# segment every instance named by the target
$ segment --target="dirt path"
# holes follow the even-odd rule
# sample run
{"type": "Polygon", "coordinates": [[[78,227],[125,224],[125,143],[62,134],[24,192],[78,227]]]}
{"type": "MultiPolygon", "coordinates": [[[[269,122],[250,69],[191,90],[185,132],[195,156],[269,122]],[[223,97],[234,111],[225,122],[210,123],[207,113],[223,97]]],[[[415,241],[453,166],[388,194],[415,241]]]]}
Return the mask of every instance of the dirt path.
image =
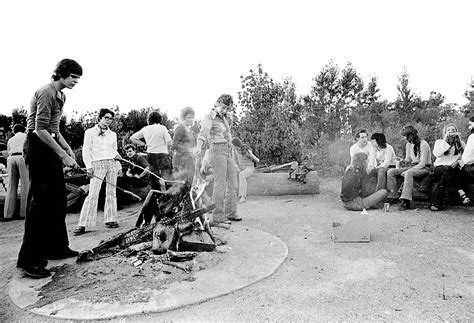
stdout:
{"type": "MultiPolygon", "coordinates": [[[[247,203],[239,205],[239,212],[244,218],[245,225],[269,232],[277,236],[287,244],[289,251],[288,259],[271,277],[232,294],[210,301],[165,313],[141,315],[120,319],[134,321],[285,321],[344,320],[437,321],[474,320],[474,245],[473,240],[474,208],[457,208],[436,214],[425,209],[398,212],[393,208],[388,214],[377,210],[369,211],[372,242],[365,244],[335,244],[330,241],[332,217],[345,213],[338,199],[340,180],[321,179],[321,195],[313,196],[250,197],[247,203]]],[[[15,270],[14,265],[22,236],[23,222],[0,223],[1,260],[0,273],[0,285],[3,291],[0,296],[0,321],[19,321],[34,320],[38,318],[12,305],[6,293],[7,284],[15,270]]],[[[68,228],[72,230],[77,220],[77,214],[68,216],[68,228]]],[[[71,237],[72,246],[79,243],[79,237],[71,237]]],[[[124,217],[132,211],[122,210],[124,217]]]]}

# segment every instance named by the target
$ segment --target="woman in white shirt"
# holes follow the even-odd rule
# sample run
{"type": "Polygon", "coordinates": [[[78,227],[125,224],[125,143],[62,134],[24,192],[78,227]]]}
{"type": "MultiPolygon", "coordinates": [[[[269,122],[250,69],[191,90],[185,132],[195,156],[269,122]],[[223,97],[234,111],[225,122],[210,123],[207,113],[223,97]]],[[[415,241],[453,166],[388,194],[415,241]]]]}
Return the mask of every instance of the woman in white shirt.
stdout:
{"type": "Polygon", "coordinates": [[[433,151],[433,155],[435,156],[433,180],[436,183],[434,191],[432,195],[431,206],[431,211],[437,211],[444,208],[444,197],[446,194],[446,188],[449,186],[455,186],[461,199],[462,199],[463,204],[469,204],[470,200],[462,188],[466,185],[459,166],[461,157],[465,147],[465,143],[461,139],[458,130],[454,124],[446,124],[443,129],[443,138],[436,140],[433,151]]]}
{"type": "Polygon", "coordinates": [[[400,197],[400,202],[399,210],[404,211],[411,208],[411,206],[414,178],[422,178],[430,174],[431,164],[431,149],[428,143],[419,137],[417,129],[410,125],[403,127],[401,133],[407,141],[405,149],[405,159],[402,161],[405,167],[397,168],[392,168],[387,171],[387,188],[389,192],[387,199],[393,203],[397,200],[398,196],[397,181],[397,177],[403,177],[402,193],[400,197]]]}
{"type": "Polygon", "coordinates": [[[82,155],[89,177],[91,175],[89,191],[81,210],[78,226],[73,232],[74,235],[80,235],[85,233],[85,226],[94,226],[96,222],[99,193],[104,179],[107,182],[106,187],[106,194],[104,210],[104,221],[107,228],[116,228],[119,226],[116,220],[117,215],[116,183],[120,167],[120,163],[115,158],[120,156],[117,151],[117,134],[109,129],[114,117],[113,111],[106,109],[101,109],[99,112],[97,125],[86,130],[84,137],[84,142],[82,150],[82,155]]]}
{"type": "Polygon", "coordinates": [[[371,135],[371,140],[373,149],[369,156],[369,164],[368,168],[369,176],[373,176],[377,177],[377,182],[376,191],[386,188],[387,180],[387,170],[390,168],[395,168],[396,156],[393,147],[389,144],[387,144],[385,135],[381,133],[375,133],[371,135]]]}

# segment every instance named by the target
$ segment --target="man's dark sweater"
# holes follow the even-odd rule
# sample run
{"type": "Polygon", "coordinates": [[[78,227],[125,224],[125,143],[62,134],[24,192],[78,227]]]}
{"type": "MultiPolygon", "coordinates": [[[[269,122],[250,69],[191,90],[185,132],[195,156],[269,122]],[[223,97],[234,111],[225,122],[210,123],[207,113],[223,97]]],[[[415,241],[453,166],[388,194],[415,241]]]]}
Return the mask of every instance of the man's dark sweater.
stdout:
{"type": "Polygon", "coordinates": [[[340,197],[343,202],[347,202],[359,197],[365,198],[373,193],[370,187],[369,182],[369,177],[366,171],[350,168],[345,172],[342,182],[341,193],[340,197]]]}

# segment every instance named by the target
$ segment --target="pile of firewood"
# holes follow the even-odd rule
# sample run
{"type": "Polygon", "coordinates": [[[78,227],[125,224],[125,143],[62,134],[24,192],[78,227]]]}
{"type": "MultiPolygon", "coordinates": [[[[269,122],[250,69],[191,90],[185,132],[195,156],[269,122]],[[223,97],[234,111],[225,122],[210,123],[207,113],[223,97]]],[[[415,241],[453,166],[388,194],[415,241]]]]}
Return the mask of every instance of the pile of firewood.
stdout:
{"type": "Polygon", "coordinates": [[[151,190],[143,205],[139,217],[144,218],[154,217],[155,222],[134,228],[116,235],[100,243],[94,248],[81,252],[77,258],[77,262],[82,262],[100,259],[120,253],[126,255],[130,255],[140,251],[151,249],[156,255],[166,254],[170,251],[192,251],[197,252],[214,250],[216,246],[216,240],[211,230],[206,214],[214,209],[215,205],[203,206],[200,201],[201,188],[193,189],[189,183],[184,183],[172,187],[165,192],[151,190]]]}

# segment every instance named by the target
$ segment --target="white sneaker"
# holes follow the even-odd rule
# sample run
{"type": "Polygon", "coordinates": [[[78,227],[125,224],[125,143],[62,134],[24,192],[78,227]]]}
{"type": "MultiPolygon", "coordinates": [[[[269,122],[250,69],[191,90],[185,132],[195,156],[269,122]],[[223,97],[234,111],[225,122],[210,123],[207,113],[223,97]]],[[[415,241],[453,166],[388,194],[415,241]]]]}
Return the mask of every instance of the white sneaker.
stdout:
{"type": "Polygon", "coordinates": [[[246,201],[246,197],[242,196],[238,202],[240,204],[247,202],[246,201]]]}

